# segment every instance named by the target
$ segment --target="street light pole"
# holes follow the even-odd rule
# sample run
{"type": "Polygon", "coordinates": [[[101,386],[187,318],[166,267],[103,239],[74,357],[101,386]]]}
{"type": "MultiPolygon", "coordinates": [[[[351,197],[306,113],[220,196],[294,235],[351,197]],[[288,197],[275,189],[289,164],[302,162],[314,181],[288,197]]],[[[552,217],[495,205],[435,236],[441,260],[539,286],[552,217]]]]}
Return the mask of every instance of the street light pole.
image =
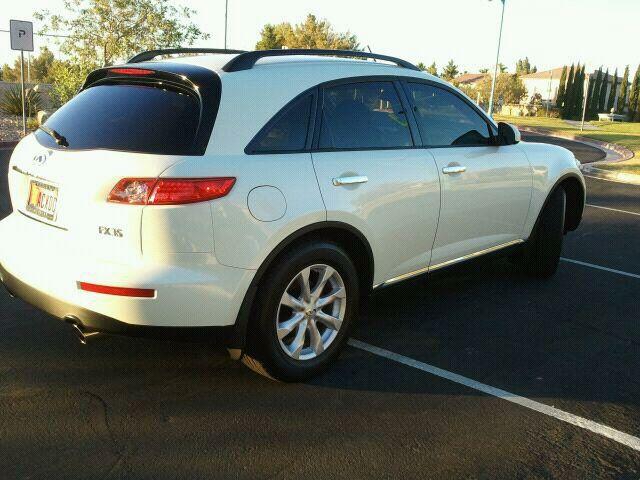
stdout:
{"type": "Polygon", "coordinates": [[[227,44],[228,16],[228,0],[225,0],[225,23],[224,42],[224,49],[227,49],[227,44]]]}
{"type": "Polygon", "coordinates": [[[501,42],[504,19],[504,17],[506,0],[501,0],[502,4],[502,10],[500,27],[498,44],[494,74],[490,98],[488,113],[489,117],[493,115],[494,100],[497,78],[499,66],[499,62],[501,42]]]}

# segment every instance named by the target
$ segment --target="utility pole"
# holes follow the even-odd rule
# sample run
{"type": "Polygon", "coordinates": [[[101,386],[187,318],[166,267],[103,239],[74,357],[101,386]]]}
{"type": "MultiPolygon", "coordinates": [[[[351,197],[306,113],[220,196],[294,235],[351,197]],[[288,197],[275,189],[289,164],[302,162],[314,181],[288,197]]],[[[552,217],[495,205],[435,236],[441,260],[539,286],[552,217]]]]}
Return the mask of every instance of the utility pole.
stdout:
{"type": "Polygon", "coordinates": [[[224,41],[224,49],[227,49],[227,41],[228,21],[228,0],[225,0],[225,22],[224,41]]]}
{"type": "Polygon", "coordinates": [[[497,78],[499,66],[499,61],[501,42],[504,19],[504,17],[506,0],[501,0],[502,4],[502,10],[500,27],[499,34],[498,44],[496,57],[496,61],[492,86],[489,104],[488,115],[492,117],[493,113],[494,101],[497,78]]]}

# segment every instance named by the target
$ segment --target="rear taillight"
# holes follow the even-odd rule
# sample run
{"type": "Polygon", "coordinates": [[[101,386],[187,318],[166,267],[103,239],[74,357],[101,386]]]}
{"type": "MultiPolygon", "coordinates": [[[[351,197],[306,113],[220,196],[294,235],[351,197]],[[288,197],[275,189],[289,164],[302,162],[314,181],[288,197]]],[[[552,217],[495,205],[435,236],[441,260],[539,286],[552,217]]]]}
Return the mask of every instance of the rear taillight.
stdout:
{"type": "Polygon", "coordinates": [[[235,183],[235,177],[220,177],[216,178],[205,178],[191,179],[169,178],[154,179],[146,178],[126,178],[119,181],[109,194],[108,202],[122,203],[136,205],[175,205],[192,203],[211,200],[226,196],[230,191],[235,183]]]}
{"type": "Polygon", "coordinates": [[[109,72],[118,74],[127,75],[139,76],[150,75],[156,72],[155,71],[146,69],[134,68],[113,68],[108,70],[109,72]]]}

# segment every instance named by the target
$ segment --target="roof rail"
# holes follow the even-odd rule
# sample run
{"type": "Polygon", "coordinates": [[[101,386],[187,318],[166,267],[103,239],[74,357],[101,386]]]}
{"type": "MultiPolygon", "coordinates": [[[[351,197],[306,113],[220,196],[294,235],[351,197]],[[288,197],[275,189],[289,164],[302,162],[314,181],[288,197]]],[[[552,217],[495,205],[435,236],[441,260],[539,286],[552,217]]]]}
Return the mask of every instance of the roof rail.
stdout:
{"type": "Polygon", "coordinates": [[[231,60],[221,69],[226,72],[234,72],[251,69],[259,59],[267,57],[314,55],[359,58],[381,60],[391,62],[401,67],[413,70],[419,70],[419,68],[407,61],[394,57],[378,54],[360,51],[320,49],[285,49],[281,50],[271,50],[253,51],[242,53],[231,60]]]}
{"type": "Polygon", "coordinates": [[[198,53],[229,54],[241,54],[247,52],[243,50],[217,49],[209,48],[167,48],[163,49],[151,50],[142,52],[132,57],[127,63],[138,63],[151,60],[160,55],[198,53]]]}

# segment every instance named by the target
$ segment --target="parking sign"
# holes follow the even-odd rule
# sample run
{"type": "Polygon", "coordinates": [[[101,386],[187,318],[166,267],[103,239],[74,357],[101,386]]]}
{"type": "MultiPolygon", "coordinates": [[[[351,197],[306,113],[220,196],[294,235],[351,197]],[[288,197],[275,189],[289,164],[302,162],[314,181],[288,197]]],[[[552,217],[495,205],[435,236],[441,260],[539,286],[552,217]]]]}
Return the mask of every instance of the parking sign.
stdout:
{"type": "Polygon", "coordinates": [[[10,28],[11,50],[34,51],[33,36],[33,23],[28,21],[10,20],[10,28]]]}

